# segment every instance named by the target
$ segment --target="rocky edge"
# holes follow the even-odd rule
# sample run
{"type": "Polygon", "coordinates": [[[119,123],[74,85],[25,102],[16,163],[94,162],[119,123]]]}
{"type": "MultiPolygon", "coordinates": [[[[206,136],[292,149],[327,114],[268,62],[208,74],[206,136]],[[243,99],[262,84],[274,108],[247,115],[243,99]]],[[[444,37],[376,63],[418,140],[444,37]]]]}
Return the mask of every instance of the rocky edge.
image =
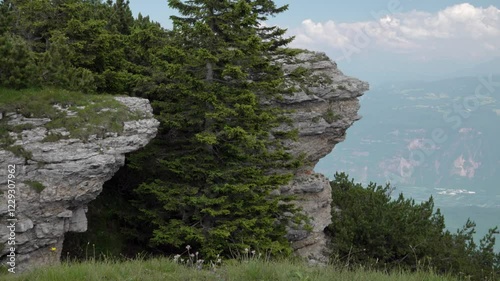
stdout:
{"type": "MultiPolygon", "coordinates": [[[[0,251],[1,263],[6,265],[11,246],[16,248],[16,273],[35,266],[57,263],[60,258],[65,233],[70,231],[75,232],[83,232],[87,230],[86,212],[88,203],[96,198],[102,190],[103,184],[112,177],[125,162],[125,154],[137,150],[145,145],[156,135],[159,122],[153,118],[152,109],[147,99],[127,97],[116,97],[117,100],[127,106],[128,110],[138,115],[138,120],[124,121],[122,133],[110,133],[100,137],[92,135],[86,142],[79,139],[63,139],[53,142],[43,141],[50,131],[43,126],[51,120],[46,118],[26,118],[19,114],[9,113],[1,118],[7,118],[9,125],[32,124],[33,129],[25,130],[18,134],[10,133],[15,140],[14,145],[21,147],[30,154],[29,160],[10,151],[0,149],[0,219],[0,245],[7,243],[0,251]],[[13,234],[7,227],[9,215],[8,196],[8,175],[12,169],[15,164],[14,180],[15,184],[15,216],[17,220],[13,234]],[[15,245],[8,245],[9,238],[15,234],[15,245]]],[[[63,135],[68,133],[63,131],[56,132],[63,135]]]]}
{"type": "Polygon", "coordinates": [[[303,155],[305,159],[305,166],[298,171],[290,184],[281,188],[280,193],[285,194],[294,194],[299,197],[297,203],[311,219],[312,231],[298,227],[290,228],[288,235],[296,254],[307,259],[312,263],[327,263],[329,255],[328,250],[328,239],[324,232],[325,228],[331,223],[331,188],[328,180],[324,175],[314,172],[314,168],[318,161],[332,151],[336,144],[343,141],[346,135],[346,131],[353,123],[362,117],[357,114],[360,106],[358,98],[369,89],[368,83],[344,75],[337,67],[336,63],[330,60],[324,53],[305,52],[298,55],[291,61],[282,61],[284,70],[289,78],[289,83],[295,85],[297,90],[291,95],[285,95],[279,106],[291,111],[290,116],[293,121],[293,128],[297,129],[299,134],[298,140],[287,145],[295,155],[303,155]],[[295,79],[299,74],[306,74],[306,79],[295,79]]]}

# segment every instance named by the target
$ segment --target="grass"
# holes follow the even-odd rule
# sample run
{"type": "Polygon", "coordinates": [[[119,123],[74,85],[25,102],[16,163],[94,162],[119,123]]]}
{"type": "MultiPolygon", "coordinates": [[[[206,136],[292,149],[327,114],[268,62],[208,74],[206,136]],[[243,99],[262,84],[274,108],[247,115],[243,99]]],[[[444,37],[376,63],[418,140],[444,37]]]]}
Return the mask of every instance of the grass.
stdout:
{"type": "Polygon", "coordinates": [[[417,272],[413,273],[401,272],[389,274],[362,269],[351,271],[343,270],[333,266],[321,267],[311,267],[302,262],[282,261],[267,261],[256,259],[224,263],[211,269],[198,269],[175,263],[172,259],[162,258],[147,259],[138,259],[120,262],[116,261],[109,261],[97,262],[91,261],[80,263],[64,263],[60,265],[41,268],[25,273],[19,274],[5,273],[0,279],[7,281],[21,280],[30,281],[67,281],[90,280],[94,281],[105,280],[151,281],[164,280],[172,281],[177,280],[193,281],[197,280],[238,281],[262,280],[277,281],[324,281],[329,280],[350,281],[354,280],[363,281],[393,281],[397,280],[414,281],[449,281],[454,279],[428,272],[417,272]]]}
{"type": "Polygon", "coordinates": [[[26,124],[22,124],[10,127],[11,131],[18,133],[20,133],[25,130],[30,130],[34,128],[35,127],[31,124],[27,123],[26,124]]]}
{"type": "Polygon", "coordinates": [[[25,181],[24,183],[31,187],[34,190],[39,193],[41,193],[46,187],[41,183],[37,181],[25,181]]]}
{"type": "MultiPolygon", "coordinates": [[[[123,122],[138,119],[138,115],[129,111],[126,106],[115,100],[112,96],[106,95],[89,95],[78,92],[56,89],[33,89],[17,90],[0,88],[0,112],[4,113],[15,112],[29,118],[49,118],[51,121],[44,125],[49,130],[54,129],[63,128],[70,133],[68,137],[80,139],[86,141],[91,136],[104,137],[106,133],[121,133],[123,129],[123,122]],[[57,104],[62,110],[55,108],[57,104]],[[74,113],[74,115],[68,113],[70,112],[74,113]]],[[[9,132],[20,133],[24,130],[33,129],[33,125],[27,124],[12,126],[7,125],[7,118],[3,118],[0,122],[0,148],[6,148],[12,145],[12,140],[9,136],[9,132]]],[[[44,141],[49,142],[57,141],[63,137],[61,134],[56,133],[48,135],[44,141]]]]}
{"type": "Polygon", "coordinates": [[[68,136],[64,136],[60,133],[57,133],[49,132],[46,136],[42,141],[43,142],[54,142],[58,141],[62,139],[66,139],[70,137],[68,136]]]}
{"type": "Polygon", "coordinates": [[[301,66],[300,66],[296,68],[288,75],[291,77],[295,79],[302,79],[308,75],[310,75],[312,71],[311,70],[301,66]]]}
{"type": "MultiPolygon", "coordinates": [[[[293,84],[292,92],[302,91],[308,95],[315,94],[310,88],[321,87],[326,87],[333,88],[333,79],[327,74],[322,71],[316,71],[310,68],[299,65],[295,68],[287,73],[286,74],[288,78],[293,84]]],[[[314,55],[313,60],[307,62],[312,63],[321,61],[325,60],[329,60],[327,56],[323,54],[318,53],[314,55]]],[[[287,63],[291,64],[300,64],[305,62],[295,58],[287,63]]]]}
{"type": "Polygon", "coordinates": [[[328,109],[322,116],[325,121],[330,124],[331,124],[336,121],[340,119],[340,116],[336,114],[335,113],[332,109],[328,109]]]}
{"type": "MultiPolygon", "coordinates": [[[[26,160],[31,160],[32,158],[32,153],[29,151],[25,150],[22,146],[16,145],[11,145],[9,146],[5,146],[4,149],[11,152],[15,155],[19,157],[23,158],[26,160]]],[[[0,146],[1,149],[3,147],[1,146],[0,146]]]]}

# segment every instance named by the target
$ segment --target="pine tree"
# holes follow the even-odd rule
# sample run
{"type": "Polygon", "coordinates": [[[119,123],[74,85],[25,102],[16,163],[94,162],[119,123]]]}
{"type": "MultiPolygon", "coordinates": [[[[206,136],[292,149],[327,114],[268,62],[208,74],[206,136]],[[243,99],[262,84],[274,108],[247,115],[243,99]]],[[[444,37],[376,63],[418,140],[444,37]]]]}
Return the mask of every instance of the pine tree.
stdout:
{"type": "Polygon", "coordinates": [[[149,163],[141,169],[152,179],[140,185],[136,192],[142,196],[139,205],[146,216],[155,226],[152,239],[153,244],[180,250],[188,244],[210,257],[251,248],[278,254],[290,254],[291,248],[285,237],[287,223],[292,219],[300,220],[297,209],[284,197],[270,193],[290,180],[291,174],[277,172],[298,163],[284,148],[281,141],[289,135],[277,131],[278,127],[284,120],[281,110],[269,104],[283,92],[283,74],[279,65],[273,63],[273,56],[292,39],[282,37],[285,31],[276,27],[262,28],[260,22],[267,17],[286,10],[286,6],[277,8],[272,1],[227,1],[201,0],[184,2],[172,0],[168,4],[178,10],[183,17],[173,17],[175,45],[164,49],[162,69],[163,78],[156,92],[149,96],[162,123],[160,133],[153,145],[132,161],[132,167],[141,167],[141,163],[149,163]]]}
{"type": "Polygon", "coordinates": [[[439,209],[434,212],[434,202],[432,196],[426,201],[417,203],[412,199],[407,199],[401,193],[397,199],[392,199],[389,193],[393,191],[389,183],[385,187],[371,183],[365,188],[360,183],[356,183],[343,173],[337,173],[331,182],[332,190],[332,223],[326,230],[331,239],[332,260],[352,267],[365,266],[386,271],[395,270],[413,270],[432,269],[434,272],[463,277],[467,275],[469,280],[498,280],[500,269],[500,253],[494,253],[495,235],[499,233],[497,227],[491,228],[487,234],[480,240],[479,245],[474,242],[474,236],[476,224],[468,218],[463,228],[452,234],[449,230],[445,230],[445,220],[439,209]]]}
{"type": "Polygon", "coordinates": [[[34,65],[33,54],[24,40],[18,36],[12,33],[13,24],[15,20],[13,2],[6,0],[1,2],[0,3],[0,86],[16,88],[22,88],[27,86],[31,83],[34,70],[34,65]]]}
{"type": "Polygon", "coordinates": [[[128,2],[124,0],[103,2],[99,0],[38,0],[34,1],[18,0],[0,1],[0,33],[10,33],[11,38],[19,38],[28,48],[31,54],[30,59],[34,60],[37,65],[38,72],[30,76],[39,82],[38,86],[55,86],[70,89],[81,89],[85,91],[93,91],[124,94],[131,91],[129,83],[131,75],[128,70],[133,63],[128,62],[125,52],[128,37],[134,20],[131,13],[128,2]]]}
{"type": "Polygon", "coordinates": [[[19,89],[29,86],[33,81],[33,77],[35,66],[33,59],[33,54],[29,49],[25,41],[17,36],[9,34],[0,35],[0,86],[19,89]]]}
{"type": "Polygon", "coordinates": [[[12,21],[13,17],[12,12],[12,5],[10,1],[8,0],[2,0],[4,1],[0,1],[0,35],[3,35],[11,29],[12,25],[12,21]]]}
{"type": "Polygon", "coordinates": [[[133,24],[134,20],[132,13],[129,6],[129,1],[121,0],[116,0],[112,5],[112,10],[113,12],[109,20],[110,22],[109,24],[114,28],[121,34],[130,34],[130,30],[133,24]]]}
{"type": "Polygon", "coordinates": [[[50,46],[48,50],[41,55],[38,63],[37,74],[38,82],[37,84],[51,87],[67,89],[86,93],[95,91],[94,77],[91,71],[83,68],[76,68],[70,63],[69,59],[72,55],[72,51],[68,43],[68,38],[59,32],[54,31],[50,41],[50,46]]]}

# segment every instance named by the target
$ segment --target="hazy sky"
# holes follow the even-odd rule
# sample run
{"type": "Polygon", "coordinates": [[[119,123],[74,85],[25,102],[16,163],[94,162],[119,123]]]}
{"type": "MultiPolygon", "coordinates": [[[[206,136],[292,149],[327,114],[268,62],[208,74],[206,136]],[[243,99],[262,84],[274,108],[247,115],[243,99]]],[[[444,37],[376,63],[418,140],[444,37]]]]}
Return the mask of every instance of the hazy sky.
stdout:
{"type": "MultiPolygon", "coordinates": [[[[289,10],[266,23],[287,28],[290,35],[297,36],[291,47],[298,47],[324,52],[337,62],[341,70],[350,75],[373,82],[378,82],[382,80],[427,78],[455,71],[485,61],[500,57],[500,2],[496,0],[481,0],[466,2],[450,0],[318,0],[275,0],[276,5],[289,4],[289,10]]],[[[168,5],[166,0],[129,0],[134,15],[140,13],[147,15],[167,28],[171,27],[169,16],[175,13],[168,5]]]]}

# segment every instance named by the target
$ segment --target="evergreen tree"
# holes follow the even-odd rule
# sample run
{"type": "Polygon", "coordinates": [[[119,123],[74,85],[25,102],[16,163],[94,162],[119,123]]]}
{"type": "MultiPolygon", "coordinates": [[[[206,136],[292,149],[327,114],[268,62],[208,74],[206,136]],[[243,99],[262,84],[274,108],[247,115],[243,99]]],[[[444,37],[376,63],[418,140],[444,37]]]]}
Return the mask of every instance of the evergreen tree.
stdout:
{"type": "MultiPolygon", "coordinates": [[[[98,0],[93,1],[85,0],[10,0],[1,2],[0,30],[9,33],[12,38],[20,38],[28,48],[31,54],[30,58],[36,63],[38,72],[34,73],[32,81],[38,82],[40,86],[55,86],[70,89],[82,89],[90,92],[93,88],[98,92],[117,93],[121,94],[131,92],[131,86],[129,82],[132,75],[128,70],[134,65],[127,61],[125,51],[129,34],[134,21],[127,1],[109,1],[105,4],[98,0]]],[[[26,86],[32,82],[22,84],[26,86]]]]}
{"type": "Polygon", "coordinates": [[[6,33],[6,34],[0,36],[0,86],[13,88],[17,89],[27,87],[33,83],[33,77],[35,70],[35,66],[33,58],[33,54],[24,40],[17,36],[6,33]]]}
{"type": "MultiPolygon", "coordinates": [[[[127,35],[130,34],[131,28],[134,22],[134,17],[133,19],[132,13],[129,6],[129,1],[121,0],[116,0],[112,5],[112,13],[109,21],[109,25],[113,27],[118,33],[127,35]]],[[[109,2],[109,0],[107,5],[111,5],[109,2]]]]}
{"type": "Polygon", "coordinates": [[[142,170],[149,179],[136,190],[142,199],[138,202],[145,215],[155,226],[151,243],[175,249],[181,249],[188,244],[210,257],[251,248],[274,253],[290,254],[291,249],[285,237],[287,224],[290,219],[300,219],[296,208],[284,197],[270,193],[290,180],[291,175],[277,172],[298,164],[281,144],[288,135],[276,130],[284,120],[282,112],[276,107],[268,104],[283,92],[283,74],[279,65],[273,64],[273,58],[279,47],[287,44],[291,39],[280,38],[284,31],[276,27],[263,30],[258,20],[285,10],[287,6],[277,8],[272,1],[225,1],[201,0],[184,2],[171,0],[168,5],[179,10],[183,17],[174,17],[173,46],[163,49],[163,80],[149,97],[162,124],[159,135],[149,149],[134,157],[131,166],[142,170]]]}
{"type": "Polygon", "coordinates": [[[152,99],[156,96],[164,95],[165,83],[169,83],[169,71],[167,66],[169,59],[173,53],[172,43],[169,37],[169,32],[163,29],[158,22],[152,22],[149,17],[143,17],[140,13],[131,28],[131,33],[128,37],[126,48],[127,61],[129,62],[128,69],[132,74],[132,79],[129,80],[131,94],[135,96],[149,97],[152,99]]]}
{"type": "Polygon", "coordinates": [[[72,54],[71,48],[69,47],[68,38],[59,32],[54,31],[54,33],[51,38],[51,43],[49,49],[41,55],[41,59],[39,60],[37,72],[39,80],[37,84],[47,86],[85,92],[95,92],[94,76],[90,70],[83,68],[77,68],[72,65],[69,60],[72,54]]]}
{"type": "Polygon", "coordinates": [[[16,88],[22,88],[31,84],[35,67],[34,62],[34,55],[31,51],[26,41],[22,38],[12,33],[12,29],[15,18],[15,8],[12,2],[8,0],[0,1],[0,86],[16,88]]]}
{"type": "Polygon", "coordinates": [[[12,13],[12,5],[10,1],[8,0],[2,0],[4,1],[0,1],[0,36],[3,35],[11,29],[13,16],[12,13]]]}

